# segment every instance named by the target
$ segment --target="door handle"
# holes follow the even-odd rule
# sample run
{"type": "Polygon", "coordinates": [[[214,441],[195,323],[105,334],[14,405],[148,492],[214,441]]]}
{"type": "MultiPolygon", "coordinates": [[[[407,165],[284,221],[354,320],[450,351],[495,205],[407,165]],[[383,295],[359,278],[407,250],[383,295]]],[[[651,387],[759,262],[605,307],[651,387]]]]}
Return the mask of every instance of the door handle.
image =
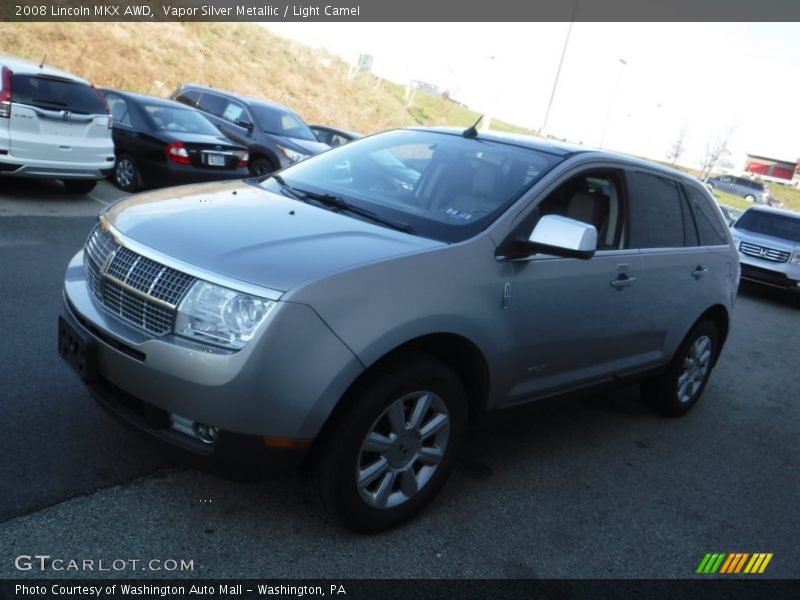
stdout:
{"type": "Polygon", "coordinates": [[[633,285],[636,281],[636,277],[630,277],[625,273],[620,273],[617,279],[611,281],[610,285],[620,291],[624,288],[633,285]]]}
{"type": "Polygon", "coordinates": [[[699,265],[696,269],[692,271],[692,275],[695,279],[699,279],[705,275],[708,271],[709,270],[699,265]]]}

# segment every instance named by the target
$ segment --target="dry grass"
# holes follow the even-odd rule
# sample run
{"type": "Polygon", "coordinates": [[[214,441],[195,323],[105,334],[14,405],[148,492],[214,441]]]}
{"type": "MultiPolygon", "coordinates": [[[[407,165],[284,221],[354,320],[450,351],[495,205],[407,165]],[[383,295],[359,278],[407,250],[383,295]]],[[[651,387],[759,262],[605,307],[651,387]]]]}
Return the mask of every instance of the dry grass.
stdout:
{"type": "MultiPolygon", "coordinates": [[[[466,126],[474,122],[478,115],[450,101],[418,93],[411,107],[404,105],[404,87],[363,73],[347,81],[349,65],[335,56],[282,38],[257,25],[227,23],[0,23],[0,46],[3,52],[38,61],[47,53],[47,63],[81,75],[101,87],[108,87],[167,97],[183,82],[199,83],[272,100],[292,107],[309,123],[328,124],[367,133],[416,124],[466,126]]],[[[498,130],[531,133],[523,128],[495,121],[492,127],[498,130]]]]}

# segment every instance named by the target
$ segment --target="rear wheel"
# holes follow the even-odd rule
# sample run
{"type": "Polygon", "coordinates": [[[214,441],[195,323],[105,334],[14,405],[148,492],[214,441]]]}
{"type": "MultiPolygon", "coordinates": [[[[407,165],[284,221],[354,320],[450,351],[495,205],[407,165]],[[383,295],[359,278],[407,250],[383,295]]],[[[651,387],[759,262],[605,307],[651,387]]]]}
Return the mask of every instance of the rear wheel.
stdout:
{"type": "Polygon", "coordinates": [[[645,401],[652,409],[666,416],[676,417],[685,414],[697,403],[707,383],[719,350],[719,337],[716,325],[712,321],[704,319],[698,322],[686,337],[676,353],[667,371],[661,376],[648,380],[642,384],[642,394],[645,401]]]}
{"type": "Polygon", "coordinates": [[[63,180],[63,184],[68,192],[74,194],[86,194],[92,191],[95,187],[97,182],[94,180],[63,180]]]}
{"type": "Polygon", "coordinates": [[[117,159],[113,175],[114,182],[117,187],[123,191],[132,192],[138,190],[141,186],[141,179],[138,167],[131,156],[124,154],[117,159]]]}
{"type": "Polygon", "coordinates": [[[274,172],[276,168],[270,160],[259,158],[249,163],[249,170],[252,176],[260,177],[268,175],[274,172]]]}
{"type": "Polygon", "coordinates": [[[314,477],[322,503],[329,512],[347,527],[357,532],[379,532],[401,524],[416,515],[433,499],[452,471],[458,451],[465,435],[468,415],[466,397],[462,384],[452,371],[437,359],[413,357],[403,362],[394,362],[371,377],[350,400],[348,408],[338,418],[316,465],[314,477]]]}
{"type": "Polygon", "coordinates": [[[755,202],[755,198],[753,195],[749,194],[747,195],[745,195],[744,199],[748,202],[754,203],[755,202]]]}

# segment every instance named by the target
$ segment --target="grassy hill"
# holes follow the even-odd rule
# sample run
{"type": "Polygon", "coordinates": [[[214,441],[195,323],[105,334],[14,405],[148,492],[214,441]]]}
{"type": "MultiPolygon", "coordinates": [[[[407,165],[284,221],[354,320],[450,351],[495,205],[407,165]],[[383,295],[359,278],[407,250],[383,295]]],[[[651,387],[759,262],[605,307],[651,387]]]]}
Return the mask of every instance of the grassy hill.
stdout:
{"type": "MultiPolygon", "coordinates": [[[[0,23],[0,46],[2,52],[38,61],[47,55],[46,63],[78,74],[101,86],[161,96],[169,96],[181,82],[192,82],[273,100],[293,108],[309,123],[327,124],[367,133],[416,124],[466,126],[477,120],[478,114],[451,101],[421,93],[415,94],[412,105],[407,107],[404,98],[405,87],[362,73],[348,81],[349,64],[328,52],[313,49],[278,36],[258,25],[217,23],[0,23]]],[[[532,132],[493,119],[492,129],[524,133],[532,132]]]]}

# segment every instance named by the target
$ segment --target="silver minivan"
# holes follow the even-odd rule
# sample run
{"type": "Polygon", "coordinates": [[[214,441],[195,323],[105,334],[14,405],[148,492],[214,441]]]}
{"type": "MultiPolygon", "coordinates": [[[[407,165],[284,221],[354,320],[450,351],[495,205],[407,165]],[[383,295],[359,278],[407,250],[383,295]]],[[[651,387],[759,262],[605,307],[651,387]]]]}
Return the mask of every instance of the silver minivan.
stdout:
{"type": "Polygon", "coordinates": [[[59,321],[59,349],[104,408],[128,424],[211,460],[246,457],[275,467],[302,466],[308,471],[325,506],[347,526],[358,531],[382,531],[409,519],[432,499],[450,474],[471,423],[487,411],[596,387],[641,382],[645,401],[663,415],[682,416],[698,401],[727,336],[739,275],[738,256],[721,213],[702,184],[678,172],[627,157],[521,137],[470,130],[400,129],[355,141],[260,179],[173,188],[126,198],[105,211],[66,271],[64,312],[59,321]]]}
{"type": "Polygon", "coordinates": [[[114,166],[114,148],[111,132],[111,119],[103,96],[86,81],[71,74],[45,65],[0,55],[0,176],[51,178],[62,180],[68,191],[76,193],[87,193],[93,189],[97,181],[110,173],[114,166]]]}

